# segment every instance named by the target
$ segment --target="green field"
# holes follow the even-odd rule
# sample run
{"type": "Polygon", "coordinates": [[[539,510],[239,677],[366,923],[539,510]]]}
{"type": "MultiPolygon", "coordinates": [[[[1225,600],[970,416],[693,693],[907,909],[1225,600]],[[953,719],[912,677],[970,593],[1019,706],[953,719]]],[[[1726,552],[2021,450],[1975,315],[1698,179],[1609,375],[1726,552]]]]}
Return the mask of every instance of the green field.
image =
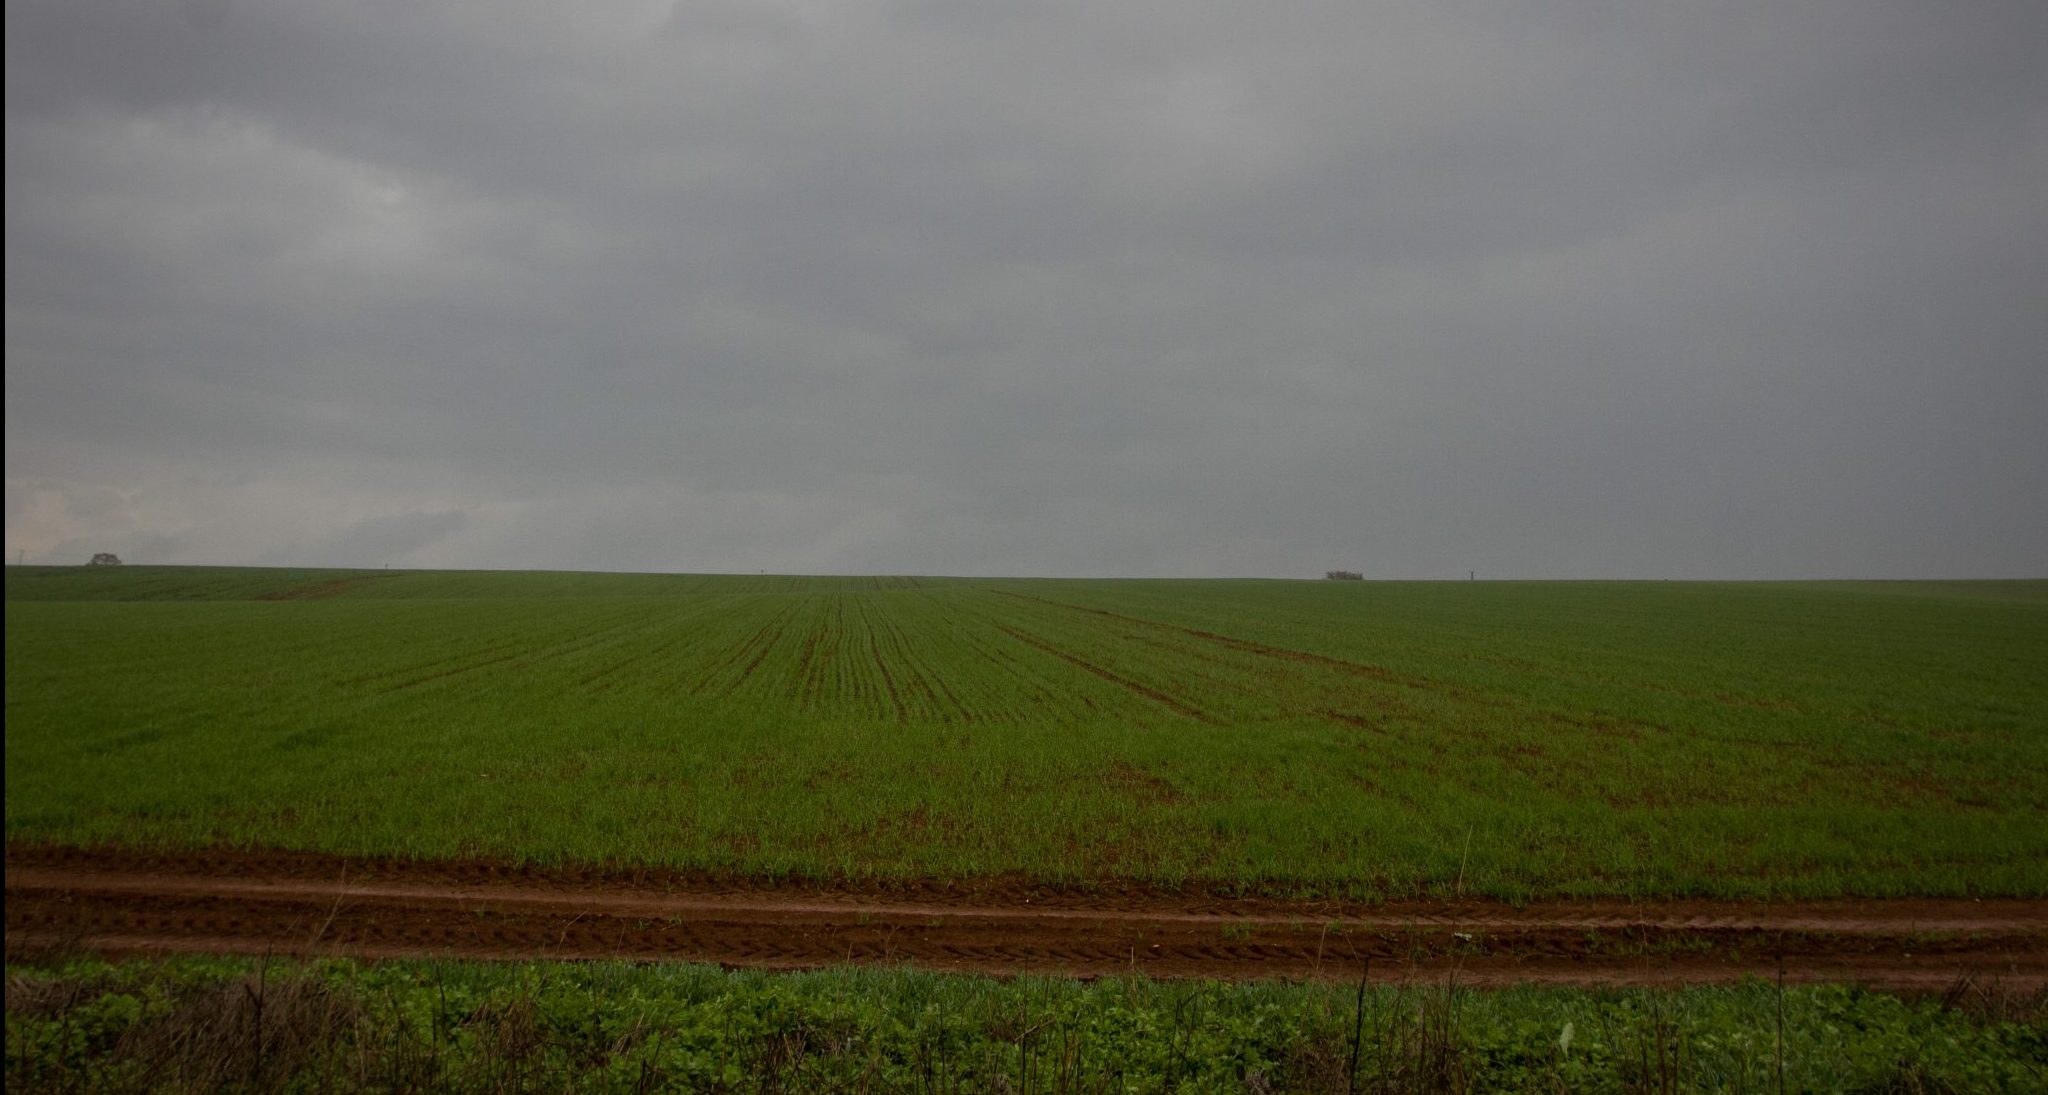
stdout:
{"type": "Polygon", "coordinates": [[[1139,979],[1006,981],[883,969],[773,975],[674,965],[295,962],[249,958],[182,958],[165,962],[9,964],[5,1078],[8,1091],[444,1091],[1387,1092],[2032,1092],[2048,1081],[2048,1017],[2040,1001],[1976,989],[1948,1003],[1825,987],[1778,989],[1765,983],[1674,991],[1458,990],[1453,986],[1376,986],[1363,993],[1333,985],[1159,983],[1139,979]]]}
{"type": "Polygon", "coordinates": [[[9,840],[244,846],[710,868],[756,875],[900,879],[1019,874],[1046,881],[1202,884],[1296,893],[1549,895],[2048,894],[2048,583],[1473,583],[835,578],[121,567],[6,571],[6,827],[9,840]]]}

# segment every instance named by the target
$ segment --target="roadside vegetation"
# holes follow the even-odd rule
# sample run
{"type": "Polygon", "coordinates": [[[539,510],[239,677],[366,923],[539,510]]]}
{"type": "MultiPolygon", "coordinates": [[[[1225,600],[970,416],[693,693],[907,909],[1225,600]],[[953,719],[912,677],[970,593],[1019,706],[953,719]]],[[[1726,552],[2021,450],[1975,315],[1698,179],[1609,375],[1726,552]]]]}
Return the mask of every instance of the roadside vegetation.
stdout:
{"type": "Polygon", "coordinates": [[[2048,1015],[2040,998],[2013,997],[1992,984],[1958,983],[1947,995],[1909,1000],[1842,987],[1784,988],[1758,981],[1732,988],[1662,991],[1460,990],[1455,983],[1344,989],[1340,986],[988,979],[877,969],[774,975],[675,965],[292,962],[251,958],[186,958],[157,961],[45,960],[8,965],[5,1081],[8,1091],[576,1091],[1247,1092],[1755,1092],[1796,1091],[2017,1092],[2048,1088],[2048,1015]]]}
{"type": "Polygon", "coordinates": [[[1727,896],[2048,895],[2048,583],[1583,583],[994,580],[268,570],[128,566],[7,570],[5,820],[9,842],[298,848],[353,854],[696,868],[755,876],[878,880],[1007,876],[1086,886],[1125,881],[1290,895],[1727,896]]]}

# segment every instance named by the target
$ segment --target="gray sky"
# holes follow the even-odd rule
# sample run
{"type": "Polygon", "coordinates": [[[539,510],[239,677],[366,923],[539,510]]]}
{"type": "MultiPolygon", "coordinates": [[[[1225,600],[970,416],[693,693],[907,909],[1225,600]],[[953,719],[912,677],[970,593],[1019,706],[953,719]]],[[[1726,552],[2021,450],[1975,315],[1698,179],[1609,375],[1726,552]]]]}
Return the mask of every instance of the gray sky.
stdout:
{"type": "Polygon", "coordinates": [[[11,0],[6,6],[6,548],[35,562],[80,563],[97,550],[144,562],[983,574],[1308,576],[1343,566],[1377,577],[2048,576],[2048,3],[1542,3],[859,2],[507,3],[11,0]]]}

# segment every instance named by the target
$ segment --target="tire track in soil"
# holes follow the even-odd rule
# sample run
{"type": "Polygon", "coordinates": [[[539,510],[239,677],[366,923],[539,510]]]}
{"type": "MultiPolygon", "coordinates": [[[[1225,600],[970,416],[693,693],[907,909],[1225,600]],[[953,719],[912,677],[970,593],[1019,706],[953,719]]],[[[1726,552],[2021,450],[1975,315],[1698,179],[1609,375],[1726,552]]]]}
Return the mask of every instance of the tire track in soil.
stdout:
{"type": "Polygon", "coordinates": [[[2048,900],[1896,899],[1748,903],[1560,901],[1518,907],[1478,901],[1366,904],[1247,899],[1126,887],[1094,892],[1059,891],[1007,879],[883,886],[794,885],[649,870],[547,870],[489,862],[350,859],[306,853],[219,851],[157,852],[19,845],[6,851],[6,944],[9,955],[48,951],[350,954],[370,958],[429,957],[677,960],[790,970],[861,961],[994,974],[1353,980],[1367,957],[1378,979],[1423,981],[1453,975],[1464,984],[1665,985],[1776,977],[1781,961],[1788,981],[1840,980],[1893,989],[1939,990],[1966,977],[2026,990],[2048,987],[2048,900]]]}
{"type": "Polygon", "coordinates": [[[1088,661],[1047,641],[1005,624],[996,623],[997,629],[1015,639],[1157,704],[1183,717],[1199,722],[1215,724],[1216,720],[1200,710],[1166,693],[1143,684],[1088,661]]]}
{"type": "Polygon", "coordinates": [[[1381,666],[1349,661],[1305,651],[1273,646],[1202,630],[1088,606],[1078,605],[1006,590],[994,590],[999,595],[1106,618],[1179,633],[1259,656],[1319,665],[1358,675],[1412,687],[1433,688],[1438,682],[1406,676],[1381,666]]]}
{"type": "Polygon", "coordinates": [[[872,622],[887,643],[890,655],[904,667],[909,685],[921,702],[916,705],[921,716],[942,721],[960,723],[973,721],[945,681],[917,652],[910,638],[901,625],[886,612],[879,612],[872,622]]]}
{"type": "Polygon", "coordinates": [[[887,700],[895,722],[906,723],[910,721],[909,710],[897,681],[879,645],[875,617],[864,599],[857,605],[868,658],[877,670],[884,686],[887,700]]]}
{"type": "Polygon", "coordinates": [[[692,607],[657,619],[649,625],[649,630],[675,632],[669,639],[652,648],[631,656],[578,680],[578,686],[602,692],[613,691],[618,681],[617,674],[632,666],[657,659],[679,645],[696,641],[701,637],[699,631],[704,625],[731,617],[745,605],[728,603],[692,607]]]}
{"type": "MultiPolygon", "coordinates": [[[[1383,666],[1346,660],[1302,650],[1274,646],[1199,629],[1006,590],[992,590],[997,595],[1173,632],[1263,657],[1319,666],[1356,676],[1452,698],[1494,710],[1517,710],[1511,702],[1481,690],[1444,680],[1402,673],[1383,666]]],[[[1612,714],[1576,715],[1538,707],[1529,711],[1551,722],[1600,735],[1633,738],[1668,732],[1669,727],[1612,714]]]]}
{"type": "MultiPolygon", "coordinates": [[[[435,681],[466,674],[509,661],[517,660],[528,665],[571,655],[603,643],[618,632],[628,630],[645,617],[645,610],[637,608],[628,612],[606,615],[598,618],[596,630],[583,633],[572,639],[552,645],[537,645],[526,638],[495,646],[485,653],[508,650],[513,653],[471,662],[449,669],[410,679],[378,689],[380,693],[389,695],[435,681]]],[[[445,664],[456,659],[451,657],[432,664],[445,664]]]]}
{"type": "Polygon", "coordinates": [[[803,631],[799,649],[796,670],[791,680],[790,697],[799,707],[809,710],[816,707],[821,688],[823,668],[820,659],[820,649],[831,615],[832,603],[829,596],[820,602],[815,619],[809,620],[803,631]]]}
{"type": "Polygon", "coordinates": [[[508,650],[514,650],[526,644],[521,640],[512,640],[477,649],[466,650],[422,663],[418,663],[351,678],[341,679],[339,683],[350,686],[375,683],[439,667],[452,662],[495,654],[508,650]]]}
{"type": "Polygon", "coordinates": [[[739,674],[724,682],[720,695],[729,696],[742,687],[780,641],[792,621],[797,617],[801,602],[790,604],[779,611],[747,639],[703,673],[692,687],[693,694],[704,694],[719,677],[736,668],[739,674]]]}
{"type": "Polygon", "coordinates": [[[373,572],[327,579],[291,587],[255,594],[250,600],[270,602],[326,599],[337,596],[369,583],[384,579],[399,577],[404,573],[373,572]]]}
{"type": "MultiPolygon", "coordinates": [[[[1282,648],[1203,630],[1005,590],[994,590],[1000,596],[1140,626],[1256,658],[1310,665],[1355,677],[1415,690],[1444,692],[1444,688],[1420,678],[1409,678],[1381,666],[1352,662],[1304,651],[1282,648]]],[[[1351,691],[1348,696],[1386,714],[1409,713],[1410,705],[1388,693],[1351,691]]],[[[1127,634],[1124,638],[1219,665],[1238,666],[1192,647],[1184,647],[1127,634]]],[[[1357,726],[1365,724],[1328,706],[1317,706],[1304,713],[1357,726]]]]}
{"type": "MultiPolygon", "coordinates": [[[[1018,658],[1003,650],[978,631],[956,626],[948,638],[961,648],[971,651],[995,667],[1001,678],[1026,691],[1032,703],[1044,710],[1076,709],[1080,712],[1091,713],[1100,710],[1094,699],[1083,692],[1062,693],[1050,687],[1042,677],[1025,666],[1018,658]]],[[[997,704],[986,714],[985,721],[1000,723],[1019,721],[1014,712],[1016,704],[997,704]]],[[[990,686],[984,685],[980,696],[984,703],[989,703],[990,686]]],[[[962,673],[963,681],[975,680],[974,675],[962,673]]]]}

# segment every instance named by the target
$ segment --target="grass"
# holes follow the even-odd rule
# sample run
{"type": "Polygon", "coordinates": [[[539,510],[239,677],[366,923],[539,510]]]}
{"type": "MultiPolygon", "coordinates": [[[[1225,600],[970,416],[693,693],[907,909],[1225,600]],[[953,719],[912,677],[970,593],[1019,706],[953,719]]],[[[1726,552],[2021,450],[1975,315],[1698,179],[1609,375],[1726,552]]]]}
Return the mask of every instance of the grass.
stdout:
{"type": "Polygon", "coordinates": [[[1739,987],[1594,992],[1536,989],[1463,992],[1453,983],[1362,988],[1270,983],[1238,985],[982,978],[875,969],[772,975],[673,965],[293,962],[247,958],[189,958],[160,961],[49,960],[8,966],[5,1079],[8,1091],[782,1091],[1299,1091],[1303,1092],[2038,1091],[2048,1082],[2048,1014],[2041,999],[1962,982],[1944,997],[1913,1000],[1837,987],[1783,989],[1756,981],[1739,987]]]}
{"type": "Polygon", "coordinates": [[[1433,583],[822,578],[126,567],[9,569],[6,574],[6,832],[9,840],[146,845],[254,845],[362,853],[710,868],[754,875],[892,879],[1013,874],[1085,885],[1115,880],[1358,895],[2048,895],[2048,583],[1433,583]]]}

